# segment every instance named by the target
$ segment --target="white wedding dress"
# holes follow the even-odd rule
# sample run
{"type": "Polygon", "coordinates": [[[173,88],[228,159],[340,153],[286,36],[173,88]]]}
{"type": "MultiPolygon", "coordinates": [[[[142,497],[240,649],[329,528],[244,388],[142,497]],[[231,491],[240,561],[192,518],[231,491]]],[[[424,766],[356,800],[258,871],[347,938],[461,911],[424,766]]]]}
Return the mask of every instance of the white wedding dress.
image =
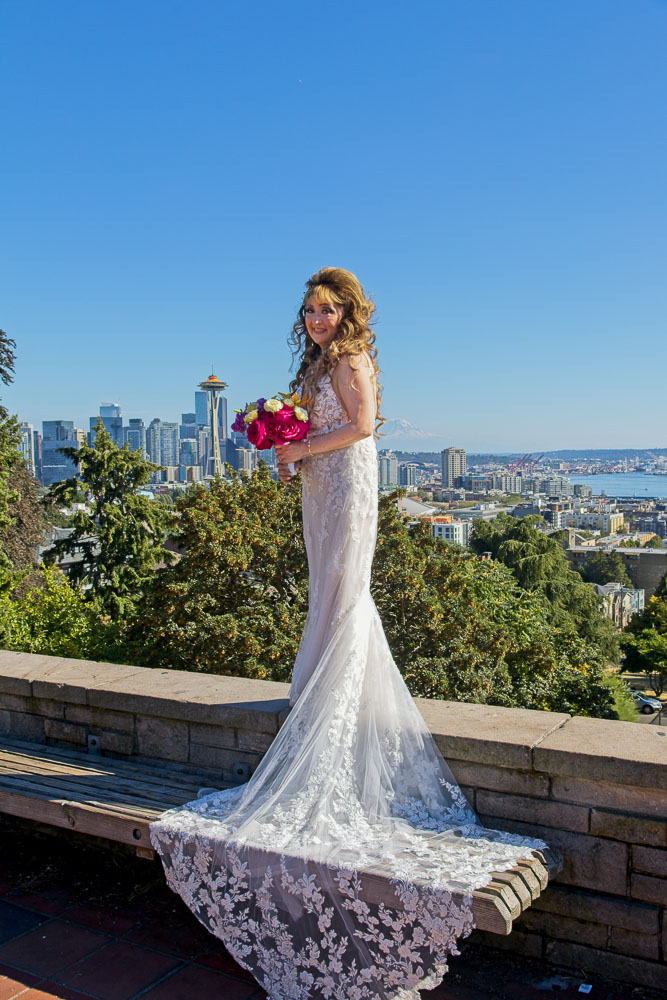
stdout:
{"type": "MultiPolygon", "coordinates": [[[[169,885],[242,966],[250,970],[272,1000],[419,1000],[419,991],[439,984],[458,940],[472,931],[472,890],[488,883],[492,871],[506,870],[545,844],[482,828],[438,750],[392,658],[369,588],[377,522],[377,452],[372,438],[349,447],[308,458],[302,465],[304,532],[310,571],[309,613],[294,669],[290,714],[247,785],[219,791],[161,814],[151,825],[151,842],[161,857],[169,885]]],[[[348,421],[328,377],[321,380],[310,414],[312,434],[324,433],[348,421]]]]}

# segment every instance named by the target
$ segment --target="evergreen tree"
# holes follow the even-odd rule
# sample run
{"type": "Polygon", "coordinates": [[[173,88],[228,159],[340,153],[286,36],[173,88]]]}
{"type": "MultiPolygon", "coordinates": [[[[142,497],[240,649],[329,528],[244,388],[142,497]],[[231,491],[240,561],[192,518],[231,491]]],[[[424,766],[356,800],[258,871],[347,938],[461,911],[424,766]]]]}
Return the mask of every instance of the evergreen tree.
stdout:
{"type": "Polygon", "coordinates": [[[295,480],[287,487],[272,480],[264,462],[252,477],[240,476],[228,467],[230,481],[215,479],[209,487],[194,485],[176,504],[178,522],[173,540],[181,556],[175,565],[159,570],[144,594],[128,630],[127,644],[134,663],[289,681],[307,611],[307,570],[302,534],[300,490],[295,480]]]}
{"type": "MultiPolygon", "coordinates": [[[[14,350],[17,343],[2,330],[0,330],[0,380],[6,385],[10,384],[13,380],[15,365],[15,355],[14,350]]],[[[7,413],[6,409],[0,406],[0,417],[6,417],[7,413]]]]}
{"type": "Polygon", "coordinates": [[[18,454],[18,460],[8,469],[6,482],[13,495],[7,509],[8,519],[0,529],[0,547],[12,566],[14,583],[24,575],[19,585],[23,590],[32,577],[33,571],[37,569],[37,548],[44,541],[47,522],[44,508],[40,500],[36,482],[23,459],[18,454]]]}
{"type": "Polygon", "coordinates": [[[85,584],[100,608],[113,619],[117,619],[129,611],[158,562],[171,561],[172,555],[164,549],[165,535],[174,521],[169,509],[139,492],[147,483],[156,467],[126,445],[121,448],[113,443],[101,420],[97,421],[95,444],[61,450],[79,466],[79,475],[52,485],[49,495],[50,501],[59,506],[85,505],[83,509],[75,511],[69,522],[73,530],[70,536],[56,541],[44,558],[51,562],[66,554],[80,554],[80,561],[72,563],[70,578],[74,584],[85,584]]]}
{"type": "Polygon", "coordinates": [[[537,529],[540,518],[534,515],[519,519],[505,514],[501,514],[491,522],[476,521],[470,543],[471,550],[479,555],[487,551],[511,570],[521,588],[544,595],[549,603],[552,623],[562,629],[574,629],[587,646],[589,659],[600,664],[609,661],[617,662],[619,655],[619,645],[612,623],[600,613],[600,598],[591,585],[583,582],[579,574],[570,568],[565,552],[556,540],[537,529]]]}
{"type": "MultiPolygon", "coordinates": [[[[11,480],[18,464],[23,461],[18,450],[20,438],[18,423],[15,417],[7,415],[5,408],[0,406],[0,534],[9,531],[14,523],[13,510],[20,498],[19,492],[13,487],[11,480]]],[[[4,547],[0,543],[0,590],[13,586],[18,580],[12,562],[4,547]]]]}
{"type": "MultiPolygon", "coordinates": [[[[36,548],[44,535],[45,521],[37,493],[36,486],[19,451],[20,435],[18,418],[9,415],[5,407],[0,405],[0,591],[13,588],[34,564],[36,548]]],[[[0,380],[6,385],[12,383],[15,361],[15,341],[0,329],[0,380]]]]}
{"type": "Polygon", "coordinates": [[[616,551],[611,552],[593,551],[587,561],[578,571],[585,582],[602,585],[612,582],[617,582],[632,588],[632,583],[620,554],[616,551]]]}

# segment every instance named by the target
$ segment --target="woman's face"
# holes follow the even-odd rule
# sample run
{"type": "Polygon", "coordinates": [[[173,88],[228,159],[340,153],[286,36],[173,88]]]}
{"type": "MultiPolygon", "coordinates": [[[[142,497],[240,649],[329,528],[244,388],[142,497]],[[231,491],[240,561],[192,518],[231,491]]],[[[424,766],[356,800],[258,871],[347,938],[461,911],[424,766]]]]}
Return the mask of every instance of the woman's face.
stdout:
{"type": "Polygon", "coordinates": [[[313,341],[324,350],[332,343],[336,335],[343,312],[343,308],[309,298],[304,308],[306,329],[313,341]]]}

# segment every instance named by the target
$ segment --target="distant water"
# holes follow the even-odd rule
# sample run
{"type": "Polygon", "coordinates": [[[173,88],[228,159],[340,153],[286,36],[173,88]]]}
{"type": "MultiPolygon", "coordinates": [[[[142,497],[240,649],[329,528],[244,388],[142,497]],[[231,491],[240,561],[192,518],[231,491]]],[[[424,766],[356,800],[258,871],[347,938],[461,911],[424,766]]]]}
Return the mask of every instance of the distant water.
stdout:
{"type": "Polygon", "coordinates": [[[591,487],[594,494],[598,495],[603,492],[610,497],[627,497],[667,499],[667,475],[650,475],[643,473],[616,473],[611,474],[585,475],[581,476],[573,475],[567,476],[573,484],[585,484],[591,487]]]}

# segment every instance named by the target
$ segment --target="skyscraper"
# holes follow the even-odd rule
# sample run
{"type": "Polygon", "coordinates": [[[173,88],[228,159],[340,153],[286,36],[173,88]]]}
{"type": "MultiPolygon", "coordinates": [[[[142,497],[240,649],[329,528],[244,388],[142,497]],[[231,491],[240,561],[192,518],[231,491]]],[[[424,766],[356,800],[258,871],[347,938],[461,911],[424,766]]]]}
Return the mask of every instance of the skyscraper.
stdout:
{"type": "Polygon", "coordinates": [[[198,427],[208,427],[209,423],[208,406],[208,394],[204,391],[199,390],[194,392],[195,402],[195,421],[198,427]]]}
{"type": "Polygon", "coordinates": [[[396,455],[390,449],[379,455],[379,486],[394,486],[398,485],[398,463],[396,455]]]}
{"type": "Polygon", "coordinates": [[[197,442],[195,438],[179,438],[179,458],[178,465],[186,467],[198,465],[198,453],[197,442]]]}
{"type": "Polygon", "coordinates": [[[399,483],[402,486],[411,487],[417,485],[417,475],[419,466],[415,463],[403,463],[398,467],[399,483]]]}
{"type": "Polygon", "coordinates": [[[20,424],[20,436],[19,449],[29,470],[32,475],[36,475],[35,444],[35,437],[33,425],[25,422],[20,424]]]}
{"type": "Polygon", "coordinates": [[[146,434],[146,448],[149,461],[158,465],[161,465],[161,445],[160,432],[161,420],[158,418],[154,418],[147,429],[146,434]]]}
{"type": "Polygon", "coordinates": [[[179,450],[178,425],[176,422],[162,421],[160,431],[161,464],[168,466],[178,466],[179,450]]]}
{"type": "Polygon", "coordinates": [[[123,440],[123,426],[121,410],[119,404],[101,404],[99,411],[99,417],[90,417],[90,429],[88,437],[89,444],[93,445],[95,440],[97,421],[101,418],[105,428],[111,438],[112,442],[122,448],[123,440]]]}
{"type": "Polygon", "coordinates": [[[140,450],[143,457],[147,457],[146,440],[146,428],[143,419],[139,418],[130,418],[128,424],[124,429],[124,443],[128,444],[132,451],[140,450]]]}
{"type": "Polygon", "coordinates": [[[465,475],[467,470],[466,452],[464,449],[453,447],[445,448],[441,453],[442,469],[442,484],[444,488],[449,488],[454,487],[456,478],[465,475]]]}
{"type": "Polygon", "coordinates": [[[41,480],[44,486],[48,486],[77,474],[78,468],[72,460],[60,452],[61,448],[68,447],[79,448],[79,437],[72,421],[53,420],[43,422],[41,480]]]}
{"type": "Polygon", "coordinates": [[[181,440],[188,439],[194,439],[197,435],[196,413],[183,413],[181,416],[181,422],[179,426],[179,437],[181,440]]]}
{"type": "Polygon", "coordinates": [[[174,467],[179,465],[179,447],[178,424],[174,422],[162,421],[158,418],[153,418],[146,432],[146,445],[149,461],[164,467],[174,467]]]}

